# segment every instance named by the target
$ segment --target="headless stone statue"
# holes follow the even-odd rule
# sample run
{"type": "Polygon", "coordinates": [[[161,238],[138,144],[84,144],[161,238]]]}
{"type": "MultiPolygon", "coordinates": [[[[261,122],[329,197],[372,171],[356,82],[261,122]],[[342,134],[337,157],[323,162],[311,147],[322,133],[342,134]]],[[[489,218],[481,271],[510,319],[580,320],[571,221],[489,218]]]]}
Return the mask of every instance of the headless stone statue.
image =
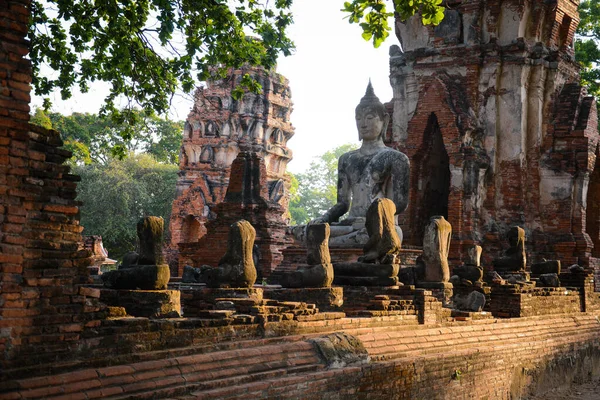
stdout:
{"type": "Polygon", "coordinates": [[[367,212],[366,221],[366,228],[369,238],[363,249],[365,255],[358,260],[369,263],[386,264],[395,264],[397,255],[401,248],[401,241],[397,233],[395,225],[394,217],[396,209],[395,204],[390,199],[384,198],[379,198],[374,200],[367,212]]]}
{"type": "Polygon", "coordinates": [[[526,263],[525,242],[525,232],[522,228],[515,226],[510,229],[507,235],[510,247],[505,251],[505,255],[493,261],[494,270],[501,272],[521,272],[525,270],[526,263]]]}
{"type": "Polygon", "coordinates": [[[139,253],[132,252],[127,254],[120,269],[116,271],[111,271],[101,275],[105,286],[116,289],[123,289],[132,290],[136,289],[147,290],[165,290],[170,279],[170,271],[168,265],[164,264],[164,258],[162,254],[164,222],[162,217],[149,216],[140,220],[137,225],[137,231],[139,243],[139,253]]]}
{"type": "Polygon", "coordinates": [[[395,228],[394,217],[395,205],[391,200],[378,198],[374,200],[367,212],[366,226],[369,233],[369,239],[363,248],[364,254],[356,263],[340,263],[334,265],[336,283],[344,285],[361,286],[393,286],[398,285],[398,274],[400,267],[397,256],[400,251],[401,243],[395,228]]]}
{"type": "Polygon", "coordinates": [[[449,273],[448,258],[452,229],[450,223],[445,220],[443,216],[433,216],[425,230],[423,245],[423,254],[422,259],[425,265],[424,278],[424,282],[448,282],[450,277],[449,273]]]}
{"type": "MultiPolygon", "coordinates": [[[[357,127],[362,144],[360,149],[343,154],[339,159],[338,166],[337,203],[321,217],[316,219],[312,223],[329,223],[331,227],[331,235],[329,243],[330,247],[361,247],[370,239],[365,227],[366,213],[373,200],[379,198],[389,198],[395,205],[395,213],[400,213],[406,209],[408,203],[409,175],[410,169],[408,156],[384,145],[383,136],[387,129],[389,118],[384,106],[375,95],[370,81],[365,95],[361,100],[355,111],[357,127]],[[347,212],[346,220],[338,221],[347,212]]],[[[402,238],[402,229],[395,225],[400,241],[402,238]]],[[[302,229],[295,229],[296,238],[301,237],[302,229]]]]}
{"type": "Polygon", "coordinates": [[[329,224],[314,224],[308,225],[306,229],[307,241],[307,266],[304,266],[293,272],[284,276],[281,282],[283,287],[295,288],[298,287],[330,287],[333,280],[334,271],[331,262],[328,243],[330,231],[329,224]]]}
{"type": "Polygon", "coordinates": [[[164,264],[164,257],[162,251],[164,223],[162,217],[156,217],[150,216],[140,220],[137,225],[137,233],[139,240],[140,249],[137,263],[140,265],[164,264]]]}
{"type": "Polygon", "coordinates": [[[476,245],[468,249],[468,256],[465,265],[459,266],[453,269],[453,273],[458,276],[461,280],[465,280],[471,283],[477,282],[482,280],[483,276],[483,269],[480,265],[480,259],[482,251],[481,246],[476,245]]]}
{"type": "Polygon", "coordinates": [[[237,288],[252,287],[256,281],[257,277],[257,272],[254,264],[252,252],[253,247],[256,236],[256,231],[248,221],[241,220],[231,225],[226,253],[219,262],[219,266],[215,268],[209,267],[201,267],[200,281],[204,282],[210,287],[226,287],[237,288]]]}

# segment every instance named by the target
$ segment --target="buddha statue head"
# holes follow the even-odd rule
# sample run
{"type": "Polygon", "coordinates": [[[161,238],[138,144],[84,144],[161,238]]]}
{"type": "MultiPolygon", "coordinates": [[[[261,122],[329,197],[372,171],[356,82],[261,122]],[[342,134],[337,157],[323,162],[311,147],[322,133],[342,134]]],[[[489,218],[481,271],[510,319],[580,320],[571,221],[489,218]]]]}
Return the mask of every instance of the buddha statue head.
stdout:
{"type": "Polygon", "coordinates": [[[376,140],[383,137],[383,134],[386,132],[389,121],[389,115],[386,111],[385,106],[383,105],[375,94],[370,79],[365,94],[356,108],[355,113],[357,128],[359,135],[359,140],[376,140]]]}

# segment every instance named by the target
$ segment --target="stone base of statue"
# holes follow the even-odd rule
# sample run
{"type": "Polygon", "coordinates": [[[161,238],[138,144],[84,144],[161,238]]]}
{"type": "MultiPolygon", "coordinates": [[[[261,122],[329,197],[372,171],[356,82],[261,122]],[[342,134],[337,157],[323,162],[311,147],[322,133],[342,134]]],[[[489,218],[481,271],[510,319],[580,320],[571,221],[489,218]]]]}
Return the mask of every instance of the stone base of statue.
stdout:
{"type": "Polygon", "coordinates": [[[203,286],[199,287],[181,288],[181,294],[185,317],[195,317],[200,316],[203,311],[219,308],[219,303],[225,301],[231,301],[228,299],[235,299],[245,301],[249,307],[256,305],[262,302],[263,298],[263,288],[210,288],[203,286]]]}
{"type": "MultiPolygon", "coordinates": [[[[305,245],[297,244],[286,248],[282,251],[284,259],[281,265],[273,272],[272,276],[275,283],[276,277],[295,270],[297,265],[306,264],[306,255],[307,249],[305,245]]],[[[336,248],[330,247],[329,250],[332,264],[347,263],[356,261],[359,257],[363,255],[363,250],[361,247],[351,248],[336,248]]],[[[396,258],[402,266],[415,266],[417,258],[422,254],[422,250],[418,249],[412,249],[402,248],[396,258]]]]}
{"type": "Polygon", "coordinates": [[[271,288],[263,290],[265,298],[279,301],[313,303],[322,312],[331,312],[340,311],[344,302],[344,290],[340,287],[325,287],[321,288],[271,288]]]}
{"type": "Polygon", "coordinates": [[[509,283],[513,284],[522,283],[526,283],[531,282],[531,276],[529,272],[523,271],[498,271],[499,275],[505,280],[509,283]]]}
{"type": "Polygon", "coordinates": [[[461,265],[463,266],[458,266],[453,269],[453,274],[458,276],[460,279],[469,281],[472,283],[477,282],[481,282],[483,277],[483,268],[473,265],[461,265]]]}
{"type": "Polygon", "coordinates": [[[452,283],[446,282],[423,282],[421,281],[416,284],[417,288],[427,289],[427,290],[431,291],[433,297],[442,302],[442,306],[447,306],[451,304],[451,299],[453,295],[453,287],[452,283]]]}
{"type": "Polygon", "coordinates": [[[154,318],[179,318],[181,315],[181,306],[180,291],[176,290],[120,290],[102,289],[100,299],[104,303],[111,307],[123,307],[128,316],[154,318]]]}
{"type": "Polygon", "coordinates": [[[398,272],[400,268],[400,264],[378,264],[356,262],[352,263],[344,263],[334,264],[334,284],[348,286],[396,286],[400,285],[398,278],[398,272]]]}
{"type": "Polygon", "coordinates": [[[531,266],[531,275],[553,274],[557,274],[557,275],[561,273],[561,262],[558,260],[547,260],[537,263],[533,263],[531,266]]]}
{"type": "Polygon", "coordinates": [[[140,265],[108,272],[101,275],[104,285],[109,288],[119,290],[166,290],[170,277],[170,270],[167,264],[159,265],[140,265]]]}
{"type": "Polygon", "coordinates": [[[491,287],[487,286],[482,282],[478,282],[472,285],[464,284],[460,284],[454,285],[453,290],[452,303],[454,309],[471,312],[489,311],[489,306],[491,298],[491,287]]]}
{"type": "Polygon", "coordinates": [[[333,266],[330,264],[320,264],[318,265],[308,265],[300,266],[297,270],[282,276],[280,280],[281,285],[286,288],[325,288],[330,287],[333,281],[333,266]]]}

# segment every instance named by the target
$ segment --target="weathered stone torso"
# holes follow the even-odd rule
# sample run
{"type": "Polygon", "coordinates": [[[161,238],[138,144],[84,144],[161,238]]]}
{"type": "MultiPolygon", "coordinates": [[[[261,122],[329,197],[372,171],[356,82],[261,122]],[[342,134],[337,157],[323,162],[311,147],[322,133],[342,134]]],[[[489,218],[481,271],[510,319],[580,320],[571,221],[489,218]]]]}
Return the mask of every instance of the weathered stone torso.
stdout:
{"type": "Polygon", "coordinates": [[[391,171],[395,164],[406,165],[406,169],[401,169],[408,177],[408,158],[402,153],[391,148],[385,147],[375,154],[367,155],[361,154],[359,149],[345,154],[340,157],[340,174],[344,175],[343,179],[347,179],[352,195],[352,200],[347,219],[352,220],[356,218],[365,218],[368,209],[375,198],[390,198],[398,207],[398,200],[404,196],[398,189],[402,176],[392,176],[391,171]]]}

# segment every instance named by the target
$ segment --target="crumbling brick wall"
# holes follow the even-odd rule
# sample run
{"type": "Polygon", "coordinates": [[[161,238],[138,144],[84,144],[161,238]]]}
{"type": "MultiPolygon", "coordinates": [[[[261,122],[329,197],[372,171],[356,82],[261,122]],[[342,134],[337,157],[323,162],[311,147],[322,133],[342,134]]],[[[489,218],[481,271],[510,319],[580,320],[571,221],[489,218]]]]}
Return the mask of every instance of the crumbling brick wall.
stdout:
{"type": "Polygon", "coordinates": [[[0,368],[58,360],[61,356],[72,352],[86,324],[92,324],[93,313],[99,309],[85,296],[86,291],[78,286],[87,279],[88,252],[78,249],[81,241],[78,204],[75,200],[77,177],[69,174],[69,167],[62,164],[70,156],[69,152],[60,148],[62,142],[58,133],[29,124],[29,112],[31,69],[30,61],[25,58],[29,46],[25,38],[29,21],[28,0],[3,1],[0,5],[0,368]]]}

